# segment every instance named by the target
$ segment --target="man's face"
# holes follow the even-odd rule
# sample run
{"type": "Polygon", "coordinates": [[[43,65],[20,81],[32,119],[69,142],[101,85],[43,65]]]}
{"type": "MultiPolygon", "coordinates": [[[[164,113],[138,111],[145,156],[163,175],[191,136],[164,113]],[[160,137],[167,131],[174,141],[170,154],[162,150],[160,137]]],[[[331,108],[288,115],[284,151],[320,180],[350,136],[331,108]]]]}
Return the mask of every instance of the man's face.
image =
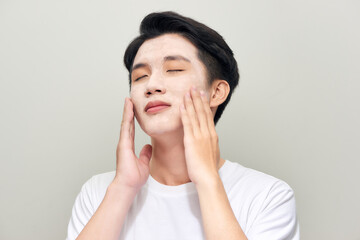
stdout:
{"type": "Polygon", "coordinates": [[[200,90],[208,91],[206,69],[204,65],[198,58],[198,50],[189,40],[177,34],[165,34],[153,39],[148,40],[143,43],[136,54],[133,64],[133,70],[131,76],[132,83],[130,96],[134,105],[135,116],[141,127],[149,136],[154,136],[175,131],[182,130],[182,125],[179,106],[184,102],[184,95],[194,85],[200,90]],[[157,112],[144,110],[147,104],[152,101],[162,101],[171,105],[157,112]]]}

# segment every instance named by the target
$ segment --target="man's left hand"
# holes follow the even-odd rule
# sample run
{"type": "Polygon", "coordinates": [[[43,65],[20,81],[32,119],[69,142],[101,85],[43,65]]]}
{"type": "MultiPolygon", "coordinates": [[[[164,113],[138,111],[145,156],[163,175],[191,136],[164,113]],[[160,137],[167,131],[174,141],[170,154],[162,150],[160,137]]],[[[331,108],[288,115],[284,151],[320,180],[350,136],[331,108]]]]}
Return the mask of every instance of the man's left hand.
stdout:
{"type": "Polygon", "coordinates": [[[206,183],[210,178],[217,177],[220,159],[220,154],[218,140],[218,136],[216,132],[212,113],[210,107],[209,101],[205,93],[192,87],[191,91],[187,92],[184,97],[184,103],[180,108],[181,115],[184,131],[184,141],[186,162],[188,171],[189,177],[196,185],[206,183]]]}

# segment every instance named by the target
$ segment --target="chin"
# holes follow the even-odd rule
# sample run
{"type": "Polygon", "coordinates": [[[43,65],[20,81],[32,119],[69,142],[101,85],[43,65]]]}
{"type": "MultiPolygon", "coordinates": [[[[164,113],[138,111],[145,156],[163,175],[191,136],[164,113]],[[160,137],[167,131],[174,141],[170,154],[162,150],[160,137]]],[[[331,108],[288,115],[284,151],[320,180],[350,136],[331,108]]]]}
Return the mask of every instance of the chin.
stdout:
{"type": "Polygon", "coordinates": [[[183,130],[182,127],[181,119],[176,119],[169,119],[165,121],[166,120],[163,121],[159,119],[157,121],[155,120],[148,120],[145,122],[139,123],[139,124],[142,129],[148,136],[153,137],[157,137],[162,136],[168,134],[173,134],[183,130]]]}

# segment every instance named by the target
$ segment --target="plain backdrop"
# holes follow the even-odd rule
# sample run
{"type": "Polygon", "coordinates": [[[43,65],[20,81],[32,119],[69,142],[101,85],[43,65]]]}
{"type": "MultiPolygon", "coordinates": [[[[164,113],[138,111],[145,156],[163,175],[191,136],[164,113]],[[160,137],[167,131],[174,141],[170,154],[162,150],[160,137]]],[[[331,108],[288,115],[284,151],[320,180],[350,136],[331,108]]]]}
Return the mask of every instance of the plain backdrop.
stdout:
{"type": "MultiPolygon", "coordinates": [[[[129,95],[128,76],[122,60],[126,45],[137,36],[140,22],[144,16],[153,11],[173,10],[202,22],[215,29],[222,35],[233,50],[240,69],[240,83],[217,126],[222,157],[269,174],[286,181],[294,190],[301,230],[301,239],[360,240],[360,160],[359,147],[360,123],[360,46],[360,1],[287,1],[283,0],[215,1],[162,1],[66,0],[62,1],[36,0],[0,0],[0,148],[0,239],[8,240],[33,239],[65,239],[72,206],[82,185],[93,175],[114,170],[116,147],[118,143],[124,100],[129,95]]],[[[151,139],[136,125],[136,153],[151,139]]]]}

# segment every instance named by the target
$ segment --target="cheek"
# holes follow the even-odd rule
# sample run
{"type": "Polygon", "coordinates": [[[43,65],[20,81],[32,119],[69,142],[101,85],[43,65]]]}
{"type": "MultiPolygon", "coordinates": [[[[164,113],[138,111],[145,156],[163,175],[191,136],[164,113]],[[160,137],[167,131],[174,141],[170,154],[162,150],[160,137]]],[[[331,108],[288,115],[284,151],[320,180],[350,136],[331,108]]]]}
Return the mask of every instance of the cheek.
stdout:
{"type": "Polygon", "coordinates": [[[139,100],[141,99],[139,94],[141,94],[139,89],[135,87],[136,88],[132,88],[130,93],[130,97],[134,106],[134,108],[135,112],[139,112],[140,111],[142,106],[140,101],[139,100]]]}
{"type": "Polygon", "coordinates": [[[204,89],[204,85],[203,80],[198,74],[194,73],[190,74],[187,74],[189,75],[182,77],[176,81],[176,87],[175,87],[177,95],[182,97],[182,101],[187,92],[189,92],[192,86],[196,86],[199,89],[204,89]]]}
{"type": "Polygon", "coordinates": [[[134,102],[135,101],[138,99],[140,99],[141,89],[137,86],[134,87],[133,85],[130,92],[130,96],[134,102]]]}

